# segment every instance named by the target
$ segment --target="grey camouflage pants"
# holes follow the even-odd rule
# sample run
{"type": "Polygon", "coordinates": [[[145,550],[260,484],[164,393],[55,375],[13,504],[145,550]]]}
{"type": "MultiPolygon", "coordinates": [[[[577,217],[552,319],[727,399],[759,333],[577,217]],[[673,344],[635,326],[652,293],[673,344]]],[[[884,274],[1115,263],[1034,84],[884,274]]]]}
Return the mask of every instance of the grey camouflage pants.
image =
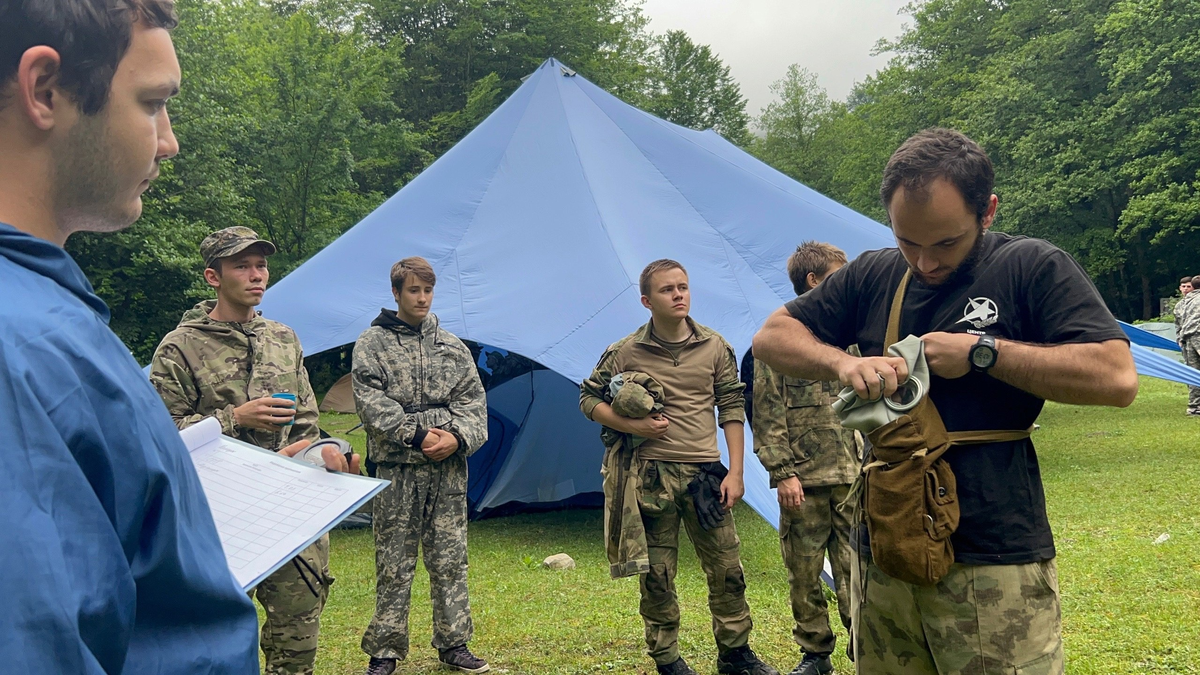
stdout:
{"type": "MultiPolygon", "coordinates": [[[[1182,351],[1185,363],[1189,366],[1200,369],[1200,337],[1189,337],[1183,341],[1182,347],[1182,351]]],[[[1189,386],[1189,398],[1187,408],[1187,414],[1200,415],[1200,387],[1189,386]]]]}
{"type": "Polygon", "coordinates": [[[373,527],[376,546],[377,596],[375,613],[362,640],[361,647],[368,655],[379,658],[405,659],[409,651],[408,625],[411,589],[420,547],[429,576],[433,621],[432,647],[443,650],[467,643],[473,635],[467,585],[467,472],[465,459],[457,453],[439,463],[378,465],[377,476],[392,483],[373,500],[373,527]]]}

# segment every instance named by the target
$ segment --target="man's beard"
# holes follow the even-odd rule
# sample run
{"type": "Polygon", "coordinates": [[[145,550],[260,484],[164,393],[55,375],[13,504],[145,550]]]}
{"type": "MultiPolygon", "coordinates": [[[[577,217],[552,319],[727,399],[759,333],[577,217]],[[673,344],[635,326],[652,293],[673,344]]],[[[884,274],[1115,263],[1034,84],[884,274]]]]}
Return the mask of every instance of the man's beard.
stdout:
{"type": "Polygon", "coordinates": [[[929,282],[923,274],[910,264],[911,274],[927,286],[934,287],[950,287],[955,285],[971,274],[983,255],[985,236],[985,231],[981,223],[977,227],[977,235],[971,249],[966,256],[954,270],[948,274],[945,280],[935,283],[929,282]]]}
{"type": "Polygon", "coordinates": [[[141,213],[133,211],[120,201],[129,194],[121,185],[118,155],[109,136],[106,111],[93,116],[82,116],[68,134],[63,144],[55,150],[53,182],[53,205],[60,229],[66,236],[78,231],[111,232],[128,228],[141,213]]]}

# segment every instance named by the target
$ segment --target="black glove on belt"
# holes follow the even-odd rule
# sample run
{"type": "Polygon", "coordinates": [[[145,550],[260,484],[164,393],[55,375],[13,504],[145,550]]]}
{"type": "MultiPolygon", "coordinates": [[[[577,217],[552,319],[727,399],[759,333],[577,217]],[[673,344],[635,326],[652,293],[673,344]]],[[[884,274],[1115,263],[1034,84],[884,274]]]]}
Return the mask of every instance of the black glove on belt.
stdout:
{"type": "Polygon", "coordinates": [[[688,491],[692,498],[700,526],[707,531],[718,527],[723,523],[726,513],[721,498],[721,483],[728,474],[728,470],[718,461],[701,465],[701,470],[687,486],[688,491]]]}

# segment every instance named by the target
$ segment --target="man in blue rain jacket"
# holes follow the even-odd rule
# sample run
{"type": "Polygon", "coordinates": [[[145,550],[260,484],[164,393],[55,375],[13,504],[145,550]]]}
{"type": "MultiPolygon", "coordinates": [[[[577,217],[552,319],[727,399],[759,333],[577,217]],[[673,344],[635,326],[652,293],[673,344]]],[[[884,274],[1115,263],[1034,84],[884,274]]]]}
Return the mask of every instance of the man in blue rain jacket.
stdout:
{"type": "Polygon", "coordinates": [[[258,673],[255,611],[230,572],[197,474],[163,403],[118,337],[108,328],[109,311],[62,246],[74,231],[114,231],[129,226],[141,214],[141,195],[157,174],[159,162],[178,152],[164,104],[179,89],[179,70],[168,30],[176,23],[171,0],[6,0],[0,4],[0,513],[0,672],[28,674],[86,674],[258,673]]]}

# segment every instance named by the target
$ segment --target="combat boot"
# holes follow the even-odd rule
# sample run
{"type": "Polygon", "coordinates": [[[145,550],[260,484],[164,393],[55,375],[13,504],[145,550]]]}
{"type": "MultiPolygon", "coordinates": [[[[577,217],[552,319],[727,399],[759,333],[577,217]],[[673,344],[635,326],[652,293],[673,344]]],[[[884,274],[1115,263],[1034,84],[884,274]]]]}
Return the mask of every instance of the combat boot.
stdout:
{"type": "Polygon", "coordinates": [[[484,673],[489,671],[490,667],[487,662],[473,655],[465,644],[445,650],[439,650],[439,660],[443,668],[469,673],[484,673]]]}
{"type": "Polygon", "coordinates": [[[397,668],[397,659],[371,657],[365,675],[392,675],[397,668]]]}
{"type": "Polygon", "coordinates": [[[830,675],[834,670],[829,654],[823,654],[805,653],[801,662],[793,669],[789,675],[830,675]]]}
{"type": "Polygon", "coordinates": [[[717,671],[723,675],[780,675],[779,671],[764,662],[746,645],[729,651],[717,657],[717,671]]]}
{"type": "Polygon", "coordinates": [[[698,675],[693,669],[689,667],[682,657],[670,664],[664,665],[656,665],[658,675],[698,675]]]}

